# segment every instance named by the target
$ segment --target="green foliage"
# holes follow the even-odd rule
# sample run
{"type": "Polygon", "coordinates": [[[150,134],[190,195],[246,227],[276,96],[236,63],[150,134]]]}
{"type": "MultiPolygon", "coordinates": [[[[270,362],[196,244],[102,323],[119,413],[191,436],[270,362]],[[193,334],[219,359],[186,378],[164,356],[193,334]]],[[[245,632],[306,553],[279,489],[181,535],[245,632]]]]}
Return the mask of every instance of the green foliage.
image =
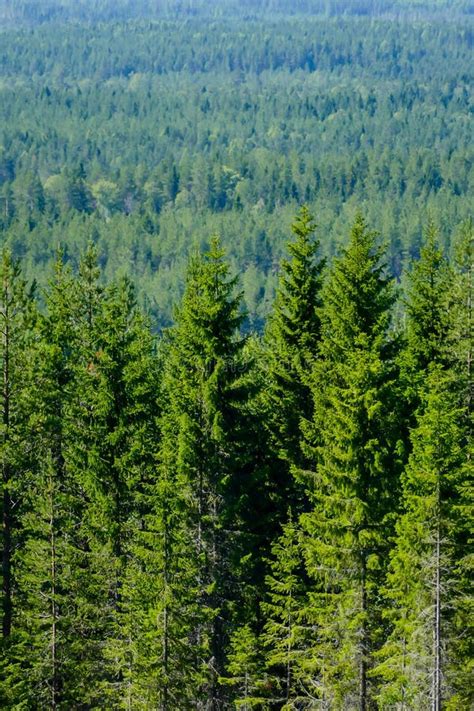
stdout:
{"type": "Polygon", "coordinates": [[[267,601],[261,605],[266,620],[262,636],[267,668],[267,693],[272,703],[287,711],[306,703],[311,694],[305,661],[311,642],[312,628],[305,623],[306,600],[306,577],[303,563],[300,528],[290,518],[281,535],[272,546],[272,556],[271,573],[267,577],[267,601]]]}
{"type": "MultiPolygon", "coordinates": [[[[18,572],[15,559],[15,552],[22,542],[19,523],[25,510],[25,500],[30,482],[29,471],[34,455],[34,450],[29,422],[29,413],[32,401],[34,379],[31,366],[31,347],[35,337],[36,313],[33,290],[29,290],[22,276],[20,265],[12,259],[11,254],[6,250],[1,254],[0,273],[1,294],[0,299],[0,353],[2,372],[1,418],[1,465],[2,471],[1,492],[2,537],[1,598],[2,636],[0,666],[2,680],[9,679],[8,656],[12,643],[12,626],[14,613],[18,599],[18,572]]],[[[5,706],[11,698],[9,685],[2,682],[0,686],[0,703],[5,706]]]]}
{"type": "Polygon", "coordinates": [[[457,646],[463,645],[457,618],[467,601],[463,578],[456,574],[459,557],[459,543],[466,540],[463,536],[467,471],[463,471],[462,436],[460,428],[460,411],[452,385],[452,378],[435,365],[431,368],[425,383],[422,405],[417,418],[417,426],[412,433],[413,449],[403,480],[403,513],[397,524],[397,535],[388,573],[385,594],[387,602],[386,617],[391,623],[392,631],[379,655],[382,661],[374,672],[382,677],[383,683],[378,699],[382,708],[393,706],[414,709],[442,703],[449,709],[469,704],[469,697],[453,694],[452,673],[461,677],[468,671],[464,668],[465,660],[458,659],[453,670],[452,660],[457,646]]]}
{"type": "Polygon", "coordinates": [[[450,315],[448,309],[448,303],[453,275],[446,259],[438,243],[436,226],[430,221],[426,231],[426,241],[421,251],[419,260],[414,263],[409,282],[407,312],[408,320],[407,333],[409,362],[413,369],[421,374],[433,361],[443,361],[446,357],[443,351],[446,347],[449,330],[450,315]]]}
{"type": "Polygon", "coordinates": [[[137,288],[137,298],[152,312],[155,328],[171,325],[174,296],[181,295],[186,262],[195,241],[203,246],[208,234],[221,233],[232,264],[245,271],[245,300],[251,327],[261,331],[273,298],[276,265],[284,254],[288,225],[299,204],[307,203],[318,218],[322,254],[332,256],[353,222],[357,206],[362,206],[370,222],[380,226],[390,246],[387,263],[395,277],[420,249],[424,216],[428,210],[439,225],[441,246],[448,247],[451,231],[469,216],[472,187],[472,130],[469,117],[472,68],[470,40],[472,19],[454,10],[435,12],[433,3],[403,3],[381,0],[276,2],[211,4],[189,3],[123,3],[118,7],[96,3],[60,3],[53,11],[32,2],[4,3],[4,19],[15,18],[2,32],[3,59],[0,71],[0,228],[15,257],[24,257],[25,275],[44,284],[58,242],[66,242],[74,269],[91,236],[98,245],[107,280],[124,275],[124,267],[137,288]],[[101,17],[105,22],[84,22],[87,17],[101,17]],[[22,26],[21,20],[29,16],[34,26],[22,26]],[[406,11],[411,18],[415,7],[417,22],[406,21],[406,11]]]}
{"type": "Polygon", "coordinates": [[[158,497],[150,523],[155,535],[155,546],[150,551],[156,576],[161,576],[161,595],[155,600],[153,616],[161,621],[154,631],[157,647],[161,648],[159,674],[156,678],[158,698],[165,709],[178,702],[193,705],[218,703],[223,693],[218,681],[224,670],[227,627],[231,622],[231,610],[236,598],[234,569],[243,550],[239,535],[241,522],[240,499],[246,493],[245,464],[239,451],[239,438],[242,434],[246,390],[243,378],[246,368],[243,353],[244,340],[237,334],[241,322],[240,297],[235,295],[235,279],[231,279],[218,242],[215,238],[205,256],[194,256],[190,263],[183,301],[177,313],[176,326],[169,332],[165,346],[162,391],[161,444],[159,454],[160,479],[155,493],[158,497]],[[162,531],[161,541],[155,534],[162,531]]]}
{"type": "Polygon", "coordinates": [[[320,335],[320,319],[318,311],[320,304],[321,272],[325,262],[316,258],[320,246],[312,237],[315,228],[313,217],[304,206],[293,225],[294,240],[287,245],[291,261],[283,260],[274,306],[267,328],[265,343],[268,351],[265,355],[265,366],[268,370],[266,376],[268,384],[266,395],[268,424],[273,436],[276,453],[291,465],[300,464],[300,420],[311,416],[312,405],[309,383],[309,373],[316,358],[320,335]]]}
{"type": "Polygon", "coordinates": [[[373,693],[366,677],[371,655],[378,642],[380,619],[378,588],[381,582],[391,528],[390,517],[397,508],[398,475],[396,397],[393,341],[389,333],[390,309],[394,299],[392,283],[386,276],[375,234],[368,229],[361,215],[354,224],[348,246],[335,262],[328,283],[323,292],[321,360],[316,366],[315,385],[315,426],[320,433],[314,453],[314,483],[312,491],[313,510],[301,517],[306,536],[305,552],[309,577],[312,581],[308,614],[317,631],[312,647],[313,667],[318,680],[316,694],[323,705],[344,707],[368,705],[373,693]]]}
{"type": "Polygon", "coordinates": [[[2,463],[2,634],[0,702],[7,709],[79,708],[156,709],[227,707],[261,709],[425,707],[436,698],[449,710],[472,706],[472,591],[472,385],[471,358],[472,224],[464,225],[452,268],[442,256],[431,233],[410,276],[407,315],[397,334],[392,326],[395,293],[378,240],[359,215],[323,286],[311,215],[304,207],[295,218],[289,260],[284,262],[272,319],[263,338],[248,334],[237,280],[218,240],[190,259],[183,297],[174,324],[156,344],[127,277],[104,285],[98,250],[90,239],[75,275],[60,250],[39,316],[34,290],[29,289],[15,260],[5,251],[1,265],[2,463]],[[291,468],[301,485],[296,498],[287,483],[291,468]]]}

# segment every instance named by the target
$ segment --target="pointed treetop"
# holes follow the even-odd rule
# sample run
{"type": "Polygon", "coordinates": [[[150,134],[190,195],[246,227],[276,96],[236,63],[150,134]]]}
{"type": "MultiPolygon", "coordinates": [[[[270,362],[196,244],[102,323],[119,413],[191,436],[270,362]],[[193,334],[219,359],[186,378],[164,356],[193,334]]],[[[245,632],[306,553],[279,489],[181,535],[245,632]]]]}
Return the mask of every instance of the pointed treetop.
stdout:
{"type": "Polygon", "coordinates": [[[420,258],[413,265],[409,278],[407,311],[408,319],[407,327],[408,351],[415,368],[423,372],[431,362],[444,360],[445,346],[449,330],[448,298],[452,288],[452,272],[438,242],[438,230],[433,221],[429,220],[425,233],[425,242],[420,251],[420,258]]]}
{"type": "Polygon", "coordinates": [[[376,341],[386,333],[390,318],[389,310],[394,301],[394,292],[391,278],[387,276],[382,247],[378,244],[378,233],[368,229],[365,218],[359,212],[351,230],[349,243],[334,262],[331,277],[324,291],[324,307],[322,314],[325,347],[331,359],[336,358],[344,350],[358,344],[362,345],[376,341]]]}

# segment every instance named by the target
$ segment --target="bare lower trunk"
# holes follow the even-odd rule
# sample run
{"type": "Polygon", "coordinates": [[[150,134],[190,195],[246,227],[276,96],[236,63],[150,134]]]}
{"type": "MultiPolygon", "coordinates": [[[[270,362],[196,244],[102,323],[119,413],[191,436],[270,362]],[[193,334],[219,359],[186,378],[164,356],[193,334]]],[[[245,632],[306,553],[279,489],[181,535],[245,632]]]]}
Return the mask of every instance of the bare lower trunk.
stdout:
{"type": "Polygon", "coordinates": [[[366,579],[366,562],[364,557],[362,561],[361,580],[361,605],[363,617],[363,624],[361,632],[360,666],[359,671],[360,697],[360,711],[366,711],[367,707],[367,671],[366,664],[367,642],[367,618],[366,620],[367,606],[366,579]]]}
{"type": "Polygon", "coordinates": [[[2,563],[2,583],[3,605],[2,628],[2,633],[5,638],[9,636],[11,632],[12,616],[12,601],[11,578],[11,523],[10,519],[11,511],[11,501],[8,489],[9,476],[8,475],[8,467],[4,466],[3,477],[4,490],[3,497],[3,540],[2,563]]]}
{"type": "Polygon", "coordinates": [[[163,655],[163,671],[165,680],[162,697],[162,711],[168,711],[168,677],[169,651],[168,628],[168,609],[167,604],[169,567],[169,552],[168,548],[169,544],[168,537],[168,522],[165,520],[164,545],[164,569],[163,574],[165,593],[165,604],[163,614],[163,647],[162,651],[163,655]]]}
{"type": "MultiPolygon", "coordinates": [[[[2,587],[3,599],[2,622],[2,632],[4,637],[8,637],[11,633],[12,615],[11,557],[11,534],[12,524],[11,519],[12,503],[9,489],[10,481],[10,466],[6,459],[8,452],[4,457],[2,470],[3,484],[3,496],[2,527],[3,531],[2,552],[2,587]]],[[[10,435],[10,343],[9,320],[8,293],[6,285],[4,289],[4,306],[2,314],[4,322],[2,335],[3,345],[3,425],[4,430],[3,443],[7,445],[10,435]]]]}
{"type": "Polygon", "coordinates": [[[57,619],[56,590],[56,544],[55,531],[54,508],[54,500],[53,483],[51,479],[50,484],[50,541],[51,563],[51,615],[52,619],[51,634],[51,709],[57,709],[58,683],[57,656],[57,619]]]}
{"type": "Polygon", "coordinates": [[[438,523],[436,535],[435,552],[435,597],[434,616],[433,639],[433,651],[434,663],[433,678],[432,701],[432,711],[441,711],[441,612],[440,607],[441,599],[440,562],[440,532],[438,523]]]}

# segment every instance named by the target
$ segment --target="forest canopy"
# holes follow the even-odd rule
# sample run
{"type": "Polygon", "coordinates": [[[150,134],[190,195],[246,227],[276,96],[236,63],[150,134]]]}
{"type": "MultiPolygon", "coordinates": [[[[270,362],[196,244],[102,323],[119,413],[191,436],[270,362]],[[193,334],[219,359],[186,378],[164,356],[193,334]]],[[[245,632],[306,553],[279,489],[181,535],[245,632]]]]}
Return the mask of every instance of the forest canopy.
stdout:
{"type": "Polygon", "coordinates": [[[204,244],[210,234],[220,234],[234,268],[243,272],[244,299],[252,326],[261,329],[272,300],[287,227],[299,204],[307,203],[317,217],[323,252],[330,257],[344,239],[359,208],[388,242],[391,273],[399,278],[404,264],[420,252],[423,225],[429,215],[439,224],[442,247],[450,253],[450,235],[469,215],[473,184],[472,149],[472,23],[462,4],[451,6],[448,17],[440,12],[445,3],[373,2],[369,14],[348,18],[347,11],[365,3],[291,3],[292,15],[286,15],[289,3],[248,4],[255,11],[249,17],[245,3],[133,3],[141,17],[128,15],[127,4],[115,4],[111,16],[98,23],[79,18],[83,7],[97,19],[111,7],[106,3],[50,3],[57,11],[48,22],[34,21],[34,12],[49,7],[48,3],[12,3],[1,5],[16,21],[1,30],[0,83],[0,224],[3,242],[23,258],[26,275],[43,283],[60,242],[74,267],[90,238],[97,244],[106,280],[127,272],[159,329],[171,322],[173,295],[180,293],[189,249],[204,244]],[[401,15],[382,12],[387,7],[399,7],[401,15]],[[74,22],[67,22],[66,8],[77,14],[74,22]],[[16,22],[23,11],[30,23],[16,22]],[[419,12],[413,22],[406,12],[419,12]]]}
{"type": "Polygon", "coordinates": [[[248,711],[458,711],[474,708],[472,563],[473,441],[473,68],[473,0],[0,0],[0,553],[0,707],[7,710],[248,711]]]}

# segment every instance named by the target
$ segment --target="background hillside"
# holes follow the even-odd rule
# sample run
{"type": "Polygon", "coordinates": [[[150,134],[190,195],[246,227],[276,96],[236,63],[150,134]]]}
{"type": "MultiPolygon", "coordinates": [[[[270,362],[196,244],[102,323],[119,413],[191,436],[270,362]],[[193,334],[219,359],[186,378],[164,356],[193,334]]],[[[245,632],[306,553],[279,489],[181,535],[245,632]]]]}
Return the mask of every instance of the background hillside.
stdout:
{"type": "Polygon", "coordinates": [[[169,322],[173,303],[181,292],[183,271],[190,247],[219,232],[235,269],[241,271],[251,325],[260,328],[273,296],[277,267],[296,206],[305,201],[315,213],[325,254],[333,254],[359,207],[389,245],[390,268],[397,277],[407,259],[417,255],[428,214],[439,224],[443,245],[449,253],[452,235],[470,212],[473,183],[472,112],[472,2],[378,0],[230,2],[50,2],[4,2],[0,3],[2,22],[0,65],[0,226],[3,240],[25,261],[27,275],[43,282],[59,242],[65,244],[73,265],[89,238],[97,242],[106,279],[124,271],[131,275],[159,327],[169,322]]]}

